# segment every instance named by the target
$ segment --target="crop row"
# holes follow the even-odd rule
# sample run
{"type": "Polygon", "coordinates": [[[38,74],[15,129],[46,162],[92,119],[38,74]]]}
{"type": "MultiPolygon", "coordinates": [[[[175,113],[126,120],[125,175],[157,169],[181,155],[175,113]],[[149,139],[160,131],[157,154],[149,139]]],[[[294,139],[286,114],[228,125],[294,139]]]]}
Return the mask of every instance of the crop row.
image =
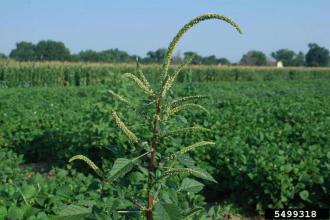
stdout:
{"type": "MultiPolygon", "coordinates": [[[[11,87],[55,86],[79,86],[104,84],[108,82],[116,83],[120,75],[127,72],[133,72],[136,70],[135,65],[125,64],[97,64],[75,63],[65,63],[47,62],[43,63],[33,62],[29,63],[9,62],[0,62],[0,88],[11,87]]],[[[221,81],[249,81],[288,80],[301,79],[330,78],[330,69],[324,68],[284,68],[262,67],[248,67],[204,66],[197,66],[188,67],[184,69],[178,79],[180,82],[221,81]]],[[[157,81],[157,77],[160,72],[160,65],[143,65],[142,67],[146,75],[153,81],[157,81]]]]}

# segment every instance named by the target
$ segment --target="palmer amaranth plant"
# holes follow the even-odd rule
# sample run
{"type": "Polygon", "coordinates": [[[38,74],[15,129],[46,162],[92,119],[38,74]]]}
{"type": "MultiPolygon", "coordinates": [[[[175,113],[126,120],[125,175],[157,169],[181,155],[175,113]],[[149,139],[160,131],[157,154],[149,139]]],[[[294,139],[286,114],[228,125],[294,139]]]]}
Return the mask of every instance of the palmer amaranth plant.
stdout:
{"type": "MultiPolygon", "coordinates": [[[[177,77],[182,69],[190,62],[192,58],[186,59],[182,65],[173,73],[169,73],[169,67],[173,53],[177,44],[186,32],[194,26],[203,21],[213,19],[223,20],[235,28],[241,34],[240,27],[233,21],[225,16],[217,14],[206,14],[197,17],[182,27],[169,45],[162,69],[160,82],[157,88],[152,88],[142,71],[138,68],[137,75],[129,73],[123,75],[133,81],[142,91],[146,96],[139,106],[132,106],[132,102],[111,90],[110,94],[115,98],[129,106],[134,110],[151,108],[151,111],[143,111],[149,115],[150,123],[151,135],[145,139],[139,137],[130,129],[125,124],[116,110],[111,111],[113,118],[117,125],[131,142],[145,151],[139,156],[133,159],[120,158],[115,161],[111,170],[105,174],[89,159],[82,155],[78,155],[71,158],[70,162],[77,159],[85,161],[96,173],[110,183],[130,172],[133,168],[144,161],[148,168],[146,179],[145,204],[141,204],[136,202],[131,202],[140,210],[128,211],[111,210],[114,212],[121,213],[139,212],[149,220],[156,218],[159,219],[183,219],[201,210],[194,208],[187,210],[181,210],[176,206],[172,204],[166,203],[159,199],[159,196],[164,189],[173,187],[168,182],[171,176],[191,176],[210,181],[216,182],[213,177],[203,170],[195,166],[184,163],[180,159],[186,154],[194,149],[208,145],[213,145],[214,143],[210,141],[201,141],[178,150],[170,146],[166,146],[162,142],[165,136],[169,136],[174,134],[190,132],[208,131],[208,129],[197,126],[166,131],[166,126],[171,120],[176,115],[184,110],[194,109],[206,112],[208,111],[201,105],[195,103],[199,100],[205,98],[205,96],[198,95],[174,98],[169,93],[177,77]]],[[[186,177],[182,182],[181,188],[183,187],[204,186],[195,180],[186,177]]]]}

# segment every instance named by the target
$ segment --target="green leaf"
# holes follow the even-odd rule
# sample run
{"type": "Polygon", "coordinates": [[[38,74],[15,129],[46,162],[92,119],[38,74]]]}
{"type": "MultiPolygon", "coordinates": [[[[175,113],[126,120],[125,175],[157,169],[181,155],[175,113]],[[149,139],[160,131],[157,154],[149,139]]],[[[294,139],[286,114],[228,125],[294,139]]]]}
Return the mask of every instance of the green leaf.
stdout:
{"type": "Polygon", "coordinates": [[[102,213],[95,213],[94,216],[95,214],[95,219],[98,220],[108,220],[109,218],[110,217],[102,213]]]}
{"type": "Polygon", "coordinates": [[[216,183],[218,182],[208,173],[204,170],[200,168],[197,167],[192,170],[195,172],[191,173],[196,177],[206,180],[216,183]]]}
{"type": "Polygon", "coordinates": [[[179,155],[177,158],[178,161],[183,165],[188,168],[194,168],[196,167],[195,162],[189,155],[185,154],[183,155],[179,155]]]}
{"type": "Polygon", "coordinates": [[[133,184],[137,184],[141,183],[145,180],[145,176],[140,172],[133,172],[130,176],[129,178],[130,180],[133,184]]]}
{"type": "Polygon", "coordinates": [[[5,219],[5,218],[7,215],[7,209],[4,207],[0,207],[0,219],[5,219]]]}
{"type": "Polygon", "coordinates": [[[125,175],[127,173],[133,168],[133,160],[131,160],[124,158],[120,158],[115,161],[113,166],[109,174],[109,180],[112,181],[113,181],[118,178],[125,175]]]}
{"type": "Polygon", "coordinates": [[[7,216],[8,218],[10,217],[16,219],[23,219],[24,214],[25,210],[21,208],[15,206],[11,206],[8,210],[7,216]]]}
{"type": "Polygon", "coordinates": [[[143,157],[149,154],[151,152],[146,152],[141,155],[133,159],[119,158],[115,161],[113,166],[111,170],[110,169],[109,178],[108,176],[109,181],[113,181],[118,178],[123,176],[127,173],[133,168],[134,162],[143,157]]]}
{"type": "Polygon", "coordinates": [[[30,185],[27,185],[22,188],[22,193],[27,199],[32,197],[37,194],[37,190],[34,186],[30,185]]]}
{"type": "Polygon", "coordinates": [[[48,215],[44,212],[39,212],[37,215],[37,219],[40,220],[52,220],[53,218],[53,216],[49,215],[48,215]]]}
{"type": "Polygon", "coordinates": [[[203,188],[204,186],[205,185],[193,179],[187,178],[185,178],[182,182],[181,187],[180,185],[179,191],[184,191],[196,193],[200,192],[203,188]]]}
{"type": "Polygon", "coordinates": [[[300,192],[299,195],[300,196],[302,200],[307,201],[309,197],[309,192],[306,190],[304,190],[300,192]]]}
{"type": "Polygon", "coordinates": [[[24,219],[26,219],[32,216],[34,216],[40,211],[42,211],[38,209],[30,206],[24,206],[20,208],[24,208],[24,219]]]}
{"type": "Polygon", "coordinates": [[[195,208],[194,208],[190,210],[184,215],[185,219],[186,219],[191,216],[204,209],[201,207],[197,207],[195,208]]]}
{"type": "Polygon", "coordinates": [[[181,220],[183,219],[181,214],[180,211],[176,205],[172,204],[159,202],[155,206],[154,215],[154,219],[157,220],[181,220]]]}
{"type": "Polygon", "coordinates": [[[56,219],[67,220],[80,220],[85,218],[86,217],[90,216],[92,214],[92,210],[88,208],[83,207],[74,205],[70,205],[68,206],[60,212],[58,217],[56,217],[56,219]]]}

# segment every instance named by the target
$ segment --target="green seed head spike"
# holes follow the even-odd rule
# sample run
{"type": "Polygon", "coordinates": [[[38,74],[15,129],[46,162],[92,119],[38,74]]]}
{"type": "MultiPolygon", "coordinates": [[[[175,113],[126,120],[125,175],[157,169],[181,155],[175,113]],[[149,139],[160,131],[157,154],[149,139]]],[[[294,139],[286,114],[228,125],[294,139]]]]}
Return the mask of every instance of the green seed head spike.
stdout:
{"type": "Polygon", "coordinates": [[[168,70],[173,53],[175,48],[179,41],[187,31],[199,23],[203,21],[212,19],[216,19],[224,21],[232,26],[236,28],[236,29],[239,33],[243,33],[242,32],[239,26],[239,25],[229,18],[223,15],[216,14],[210,13],[211,14],[206,14],[199,16],[195,18],[185,25],[184,25],[173,39],[170,44],[168,48],[162,70],[162,74],[163,82],[167,75],[168,74],[168,70]]]}
{"type": "Polygon", "coordinates": [[[112,111],[112,115],[117,125],[126,135],[132,142],[137,143],[139,142],[139,140],[135,134],[127,128],[127,127],[118,115],[116,111],[112,111]]]}
{"type": "Polygon", "coordinates": [[[130,106],[131,104],[129,101],[120,95],[116,93],[110,89],[107,91],[113,96],[122,102],[130,106]]]}
{"type": "Polygon", "coordinates": [[[144,79],[140,79],[136,76],[130,73],[126,73],[124,74],[123,75],[123,76],[133,81],[146,95],[153,96],[154,94],[153,90],[148,86],[150,86],[145,77],[143,75],[144,79]]]}
{"type": "Polygon", "coordinates": [[[77,155],[70,158],[69,163],[70,163],[75,160],[81,160],[83,161],[92,169],[101,177],[103,177],[103,173],[102,172],[96,164],[87,157],[83,155],[77,155]]]}

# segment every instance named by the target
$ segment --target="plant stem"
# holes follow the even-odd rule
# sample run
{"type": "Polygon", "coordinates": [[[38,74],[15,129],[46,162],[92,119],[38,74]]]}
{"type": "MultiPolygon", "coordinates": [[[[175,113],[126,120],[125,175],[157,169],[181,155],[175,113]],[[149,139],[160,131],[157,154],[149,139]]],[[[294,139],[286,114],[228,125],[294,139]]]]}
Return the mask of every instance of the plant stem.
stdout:
{"type": "Polygon", "coordinates": [[[152,192],[153,181],[155,173],[156,152],[158,143],[159,133],[158,125],[159,125],[161,110],[162,97],[160,96],[159,96],[156,103],[156,113],[153,125],[153,139],[151,147],[151,154],[149,166],[148,187],[147,191],[148,197],[147,213],[146,214],[147,220],[153,220],[153,200],[154,200],[152,192]]]}
{"type": "Polygon", "coordinates": [[[132,160],[134,162],[139,159],[150,153],[151,153],[151,151],[147,151],[149,152],[146,152],[143,154],[137,157],[132,160]]]}
{"type": "Polygon", "coordinates": [[[117,210],[117,213],[122,214],[136,213],[141,213],[140,209],[139,211],[131,211],[121,210],[117,210]]]}
{"type": "Polygon", "coordinates": [[[141,212],[142,211],[146,210],[146,208],[142,205],[130,198],[127,198],[127,200],[131,202],[133,204],[139,207],[141,212]]]}

